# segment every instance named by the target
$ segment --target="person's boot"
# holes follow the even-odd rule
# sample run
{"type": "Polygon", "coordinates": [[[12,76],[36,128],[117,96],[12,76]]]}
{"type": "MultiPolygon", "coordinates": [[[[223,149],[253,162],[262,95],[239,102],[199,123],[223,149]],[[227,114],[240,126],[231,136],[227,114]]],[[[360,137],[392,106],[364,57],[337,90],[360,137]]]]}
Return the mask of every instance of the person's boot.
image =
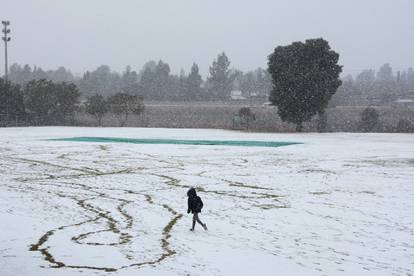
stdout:
{"type": "Polygon", "coordinates": [[[208,231],[207,226],[205,222],[203,225],[204,230],[207,231],[207,229],[208,231]]]}

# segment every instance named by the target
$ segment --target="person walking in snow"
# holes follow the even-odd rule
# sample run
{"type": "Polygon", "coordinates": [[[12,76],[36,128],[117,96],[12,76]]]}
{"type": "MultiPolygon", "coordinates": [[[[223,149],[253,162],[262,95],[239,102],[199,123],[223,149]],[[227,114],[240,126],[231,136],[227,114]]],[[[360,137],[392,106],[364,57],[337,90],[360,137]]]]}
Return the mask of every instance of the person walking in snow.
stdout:
{"type": "Polygon", "coordinates": [[[190,212],[193,213],[192,227],[189,231],[194,231],[195,225],[197,221],[204,229],[204,230],[208,230],[206,224],[201,222],[198,215],[203,207],[203,203],[201,199],[197,194],[195,188],[194,189],[193,187],[188,190],[187,194],[188,198],[188,208],[187,213],[189,214],[190,212]]]}

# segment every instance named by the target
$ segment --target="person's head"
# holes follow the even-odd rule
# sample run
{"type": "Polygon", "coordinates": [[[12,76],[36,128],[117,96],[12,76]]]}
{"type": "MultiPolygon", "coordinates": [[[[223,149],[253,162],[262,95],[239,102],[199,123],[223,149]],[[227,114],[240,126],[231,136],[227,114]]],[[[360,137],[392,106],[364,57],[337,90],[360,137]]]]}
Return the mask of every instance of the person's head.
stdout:
{"type": "Polygon", "coordinates": [[[188,190],[187,195],[189,197],[193,197],[197,195],[196,192],[195,188],[193,187],[192,187],[188,190]]]}

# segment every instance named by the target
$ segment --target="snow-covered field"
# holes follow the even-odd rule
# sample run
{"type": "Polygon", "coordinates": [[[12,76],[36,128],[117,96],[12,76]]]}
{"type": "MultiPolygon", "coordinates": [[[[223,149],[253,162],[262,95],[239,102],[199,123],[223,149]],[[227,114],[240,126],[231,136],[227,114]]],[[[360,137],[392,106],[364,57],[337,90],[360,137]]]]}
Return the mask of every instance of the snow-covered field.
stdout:
{"type": "Polygon", "coordinates": [[[414,135],[394,134],[256,134],[216,130],[98,128],[16,128],[0,129],[0,276],[42,275],[414,275],[414,135]],[[305,143],[277,148],[261,148],[177,145],[143,145],[112,143],[89,143],[50,141],[44,139],[91,136],[139,138],[164,138],[292,141],[305,143]],[[207,223],[209,230],[204,232],[199,225],[195,232],[190,232],[191,218],[186,212],[186,192],[189,186],[197,186],[205,205],[200,217],[207,223]]]}

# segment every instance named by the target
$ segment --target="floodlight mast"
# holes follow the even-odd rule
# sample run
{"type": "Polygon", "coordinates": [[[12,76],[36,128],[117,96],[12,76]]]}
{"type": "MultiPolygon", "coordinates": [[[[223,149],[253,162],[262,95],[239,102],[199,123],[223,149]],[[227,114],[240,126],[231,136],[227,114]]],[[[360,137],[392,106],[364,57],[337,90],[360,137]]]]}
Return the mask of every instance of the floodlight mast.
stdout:
{"type": "Polygon", "coordinates": [[[7,43],[12,39],[7,35],[10,33],[10,29],[7,27],[10,25],[10,21],[4,21],[0,22],[3,24],[3,29],[2,31],[4,35],[2,38],[3,42],[4,40],[5,48],[5,80],[7,83],[8,79],[8,58],[7,47],[7,43]]]}

